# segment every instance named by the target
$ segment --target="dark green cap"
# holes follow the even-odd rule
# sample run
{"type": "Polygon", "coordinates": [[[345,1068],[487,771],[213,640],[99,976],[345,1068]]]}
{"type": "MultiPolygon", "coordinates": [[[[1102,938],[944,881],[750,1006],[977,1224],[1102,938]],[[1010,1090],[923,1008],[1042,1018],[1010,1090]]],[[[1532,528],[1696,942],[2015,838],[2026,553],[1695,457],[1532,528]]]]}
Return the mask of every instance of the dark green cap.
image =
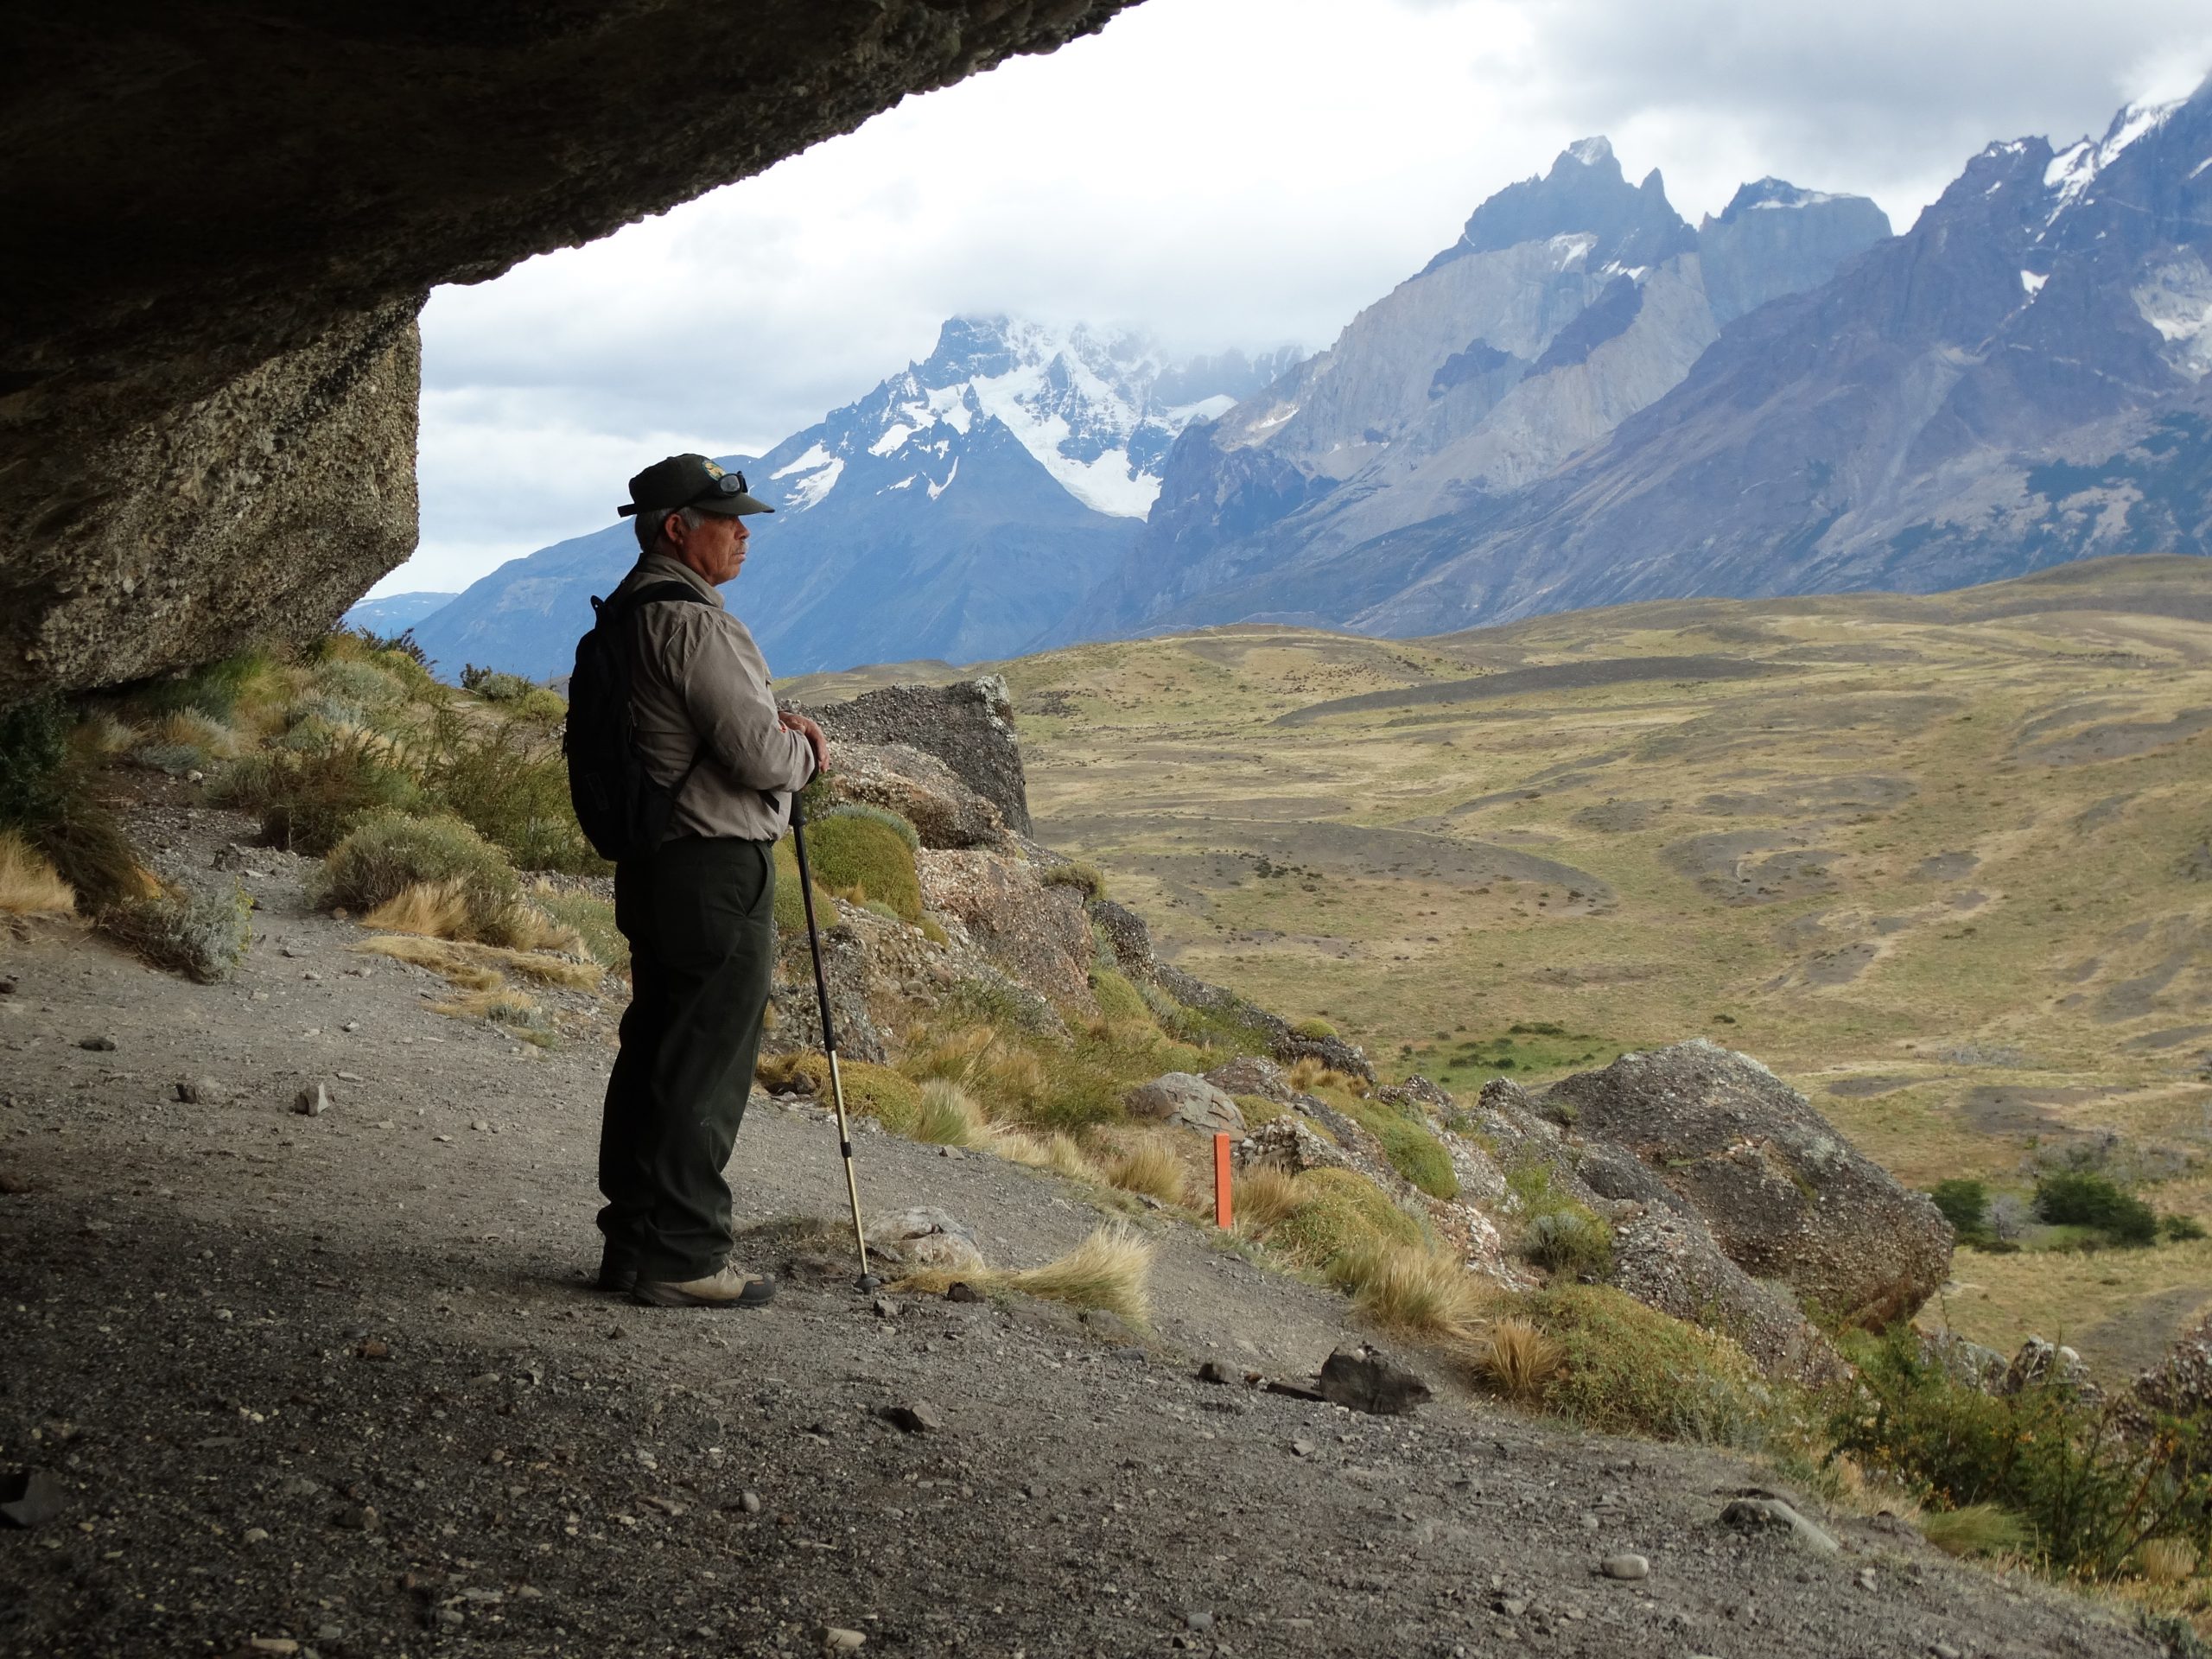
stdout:
{"type": "Polygon", "coordinates": [[[668,457],[645,469],[629,481],[632,500],[618,508],[620,517],[689,507],[719,515],[734,516],[775,511],[772,506],[749,493],[743,474],[728,472],[705,455],[687,454],[668,457]]]}

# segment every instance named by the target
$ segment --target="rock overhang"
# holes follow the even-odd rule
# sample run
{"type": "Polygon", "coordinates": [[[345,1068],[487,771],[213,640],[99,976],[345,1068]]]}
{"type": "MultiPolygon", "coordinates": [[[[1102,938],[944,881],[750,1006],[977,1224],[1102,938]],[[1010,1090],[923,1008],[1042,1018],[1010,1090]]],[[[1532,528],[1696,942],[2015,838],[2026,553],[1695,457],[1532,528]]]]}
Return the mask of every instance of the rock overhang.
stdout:
{"type": "Polygon", "coordinates": [[[772,0],[739,8],[693,0],[268,1],[112,2],[18,16],[6,29],[9,88],[0,147],[0,283],[10,322],[0,347],[0,705],[37,692],[118,683],[211,659],[261,633],[311,635],[414,548],[417,309],[433,283],[486,280],[530,255],[591,239],[850,129],[901,98],[1095,29],[1132,0],[772,0]]]}

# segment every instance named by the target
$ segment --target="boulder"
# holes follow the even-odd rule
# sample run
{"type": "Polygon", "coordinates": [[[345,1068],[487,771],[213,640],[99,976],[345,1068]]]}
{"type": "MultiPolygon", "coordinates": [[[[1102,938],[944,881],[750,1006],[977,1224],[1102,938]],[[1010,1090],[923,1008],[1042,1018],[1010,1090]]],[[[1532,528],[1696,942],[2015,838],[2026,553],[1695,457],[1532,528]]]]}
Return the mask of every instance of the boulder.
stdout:
{"type": "Polygon", "coordinates": [[[2005,1369],[1993,1392],[2008,1397],[2032,1387],[2050,1385],[2092,1398],[2101,1395],[2082,1356],[2072,1348],[2032,1335],[2024,1341],[2005,1369]]]}
{"type": "Polygon", "coordinates": [[[1720,1251],[1700,1221],[1669,1212],[1647,1212],[1616,1226],[1611,1282],[1637,1300],[1664,1313],[1734,1339],[1768,1378],[1817,1386],[1846,1376],[1848,1369],[1828,1339],[1808,1322],[1790,1296],[1751,1277],[1720,1251]]]}
{"type": "Polygon", "coordinates": [[[916,1207],[880,1218],[866,1229],[866,1237],[871,1250],[889,1260],[908,1267],[938,1268],[955,1273],[980,1271],[986,1264],[972,1230],[946,1211],[934,1207],[916,1207]]]}
{"type": "Polygon", "coordinates": [[[1089,976],[1094,946],[1082,893],[1071,886],[1043,884],[1030,865],[976,850],[936,851],[925,849],[917,857],[917,868],[925,906],[959,923],[968,938],[1014,976],[1056,1002],[1095,1013],[1089,976]]]}
{"type": "Polygon", "coordinates": [[[1124,1102],[1132,1115],[1208,1134],[1227,1133],[1242,1139],[1247,1131],[1243,1117],[1234,1099],[1206,1079],[1186,1072],[1169,1072],[1128,1091],[1124,1102]]]}
{"type": "Polygon", "coordinates": [[[1273,1101],[1288,1103],[1295,1095],[1281,1069],[1272,1061],[1262,1057],[1239,1057],[1213,1069],[1205,1075],[1205,1080],[1226,1095],[1259,1096],[1273,1101]]]}
{"type": "Polygon", "coordinates": [[[1369,1414],[1408,1415],[1432,1398],[1432,1390],[1423,1380],[1368,1344],[1354,1344],[1338,1347],[1327,1357],[1319,1375],[1318,1392],[1329,1402],[1369,1414]]]}
{"type": "Polygon", "coordinates": [[[1125,973],[1143,980],[1153,977],[1155,961],[1147,925],[1135,912],[1108,899],[1093,899],[1088,907],[1093,924],[1115,957],[1116,966],[1125,973]]]}
{"type": "Polygon", "coordinates": [[[2212,1313],[2209,1313],[2179,1338],[2163,1361],[2138,1377],[2133,1388],[2137,1399],[2155,1410],[2183,1415],[2212,1412],[2212,1313]]]}
{"type": "Polygon", "coordinates": [[[1728,1257],[1754,1278],[1779,1281],[1838,1319],[1878,1327],[1910,1317],[1944,1281],[1949,1266],[1952,1231],[1929,1198],[1909,1191],[1853,1148],[1800,1095],[1757,1062],[1700,1039],[1660,1050],[1624,1056],[1604,1070],[1569,1077],[1546,1091],[1539,1109],[1587,1140],[1613,1142],[1634,1154],[1680,1201],[1698,1214],[1728,1257]]]}
{"type": "Polygon", "coordinates": [[[899,813],[913,823],[923,847],[938,850],[978,849],[1011,854],[1015,847],[1000,809],[962,781],[943,760],[906,743],[877,745],[840,742],[836,747],[835,769],[824,776],[830,790],[840,800],[868,804],[899,813]]]}
{"type": "Polygon", "coordinates": [[[944,686],[896,685],[869,692],[848,702],[810,709],[835,745],[841,743],[910,747],[936,758],[967,788],[995,807],[1007,827],[1025,836],[1032,832],[1024,776],[1007,687],[1002,677],[990,676],[944,686]]]}

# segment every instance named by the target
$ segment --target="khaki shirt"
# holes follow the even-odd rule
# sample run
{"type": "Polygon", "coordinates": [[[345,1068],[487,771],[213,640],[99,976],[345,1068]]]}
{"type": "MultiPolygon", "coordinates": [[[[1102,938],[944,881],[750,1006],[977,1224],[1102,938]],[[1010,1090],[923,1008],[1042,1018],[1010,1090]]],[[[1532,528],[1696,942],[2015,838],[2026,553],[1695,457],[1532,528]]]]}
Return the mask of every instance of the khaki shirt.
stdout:
{"type": "Polygon", "coordinates": [[[658,555],[645,555],[614,592],[620,596],[639,586],[673,581],[690,586],[707,603],[673,601],[646,605],[636,621],[641,644],[631,693],[639,744],[648,773],[672,786],[698,761],[677,800],[669,835],[770,841],[779,838],[788,828],[789,792],[804,786],[813,774],[812,752],[804,735],[781,728],[765,659],[745,625],[725,608],[721,592],[687,566],[658,555]]]}

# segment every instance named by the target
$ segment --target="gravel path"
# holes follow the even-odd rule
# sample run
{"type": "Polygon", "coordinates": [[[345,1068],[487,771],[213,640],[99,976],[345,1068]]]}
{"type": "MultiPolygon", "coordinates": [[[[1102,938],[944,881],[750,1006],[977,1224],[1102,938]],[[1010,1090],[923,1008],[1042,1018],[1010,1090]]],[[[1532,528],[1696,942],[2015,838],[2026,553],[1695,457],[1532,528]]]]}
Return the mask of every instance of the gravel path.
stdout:
{"type": "MultiPolygon", "coordinates": [[[[1256,1270],[1195,1230],[1160,1224],[1153,1340],[1045,1305],[896,1298],[879,1314],[834,1242],[772,1229],[753,1247],[787,1281],[776,1306],[757,1313],[649,1311],[591,1293],[592,1149],[613,1009],[552,993],[569,1034],[550,1053],[429,1011],[430,976],[352,950],[359,931],[308,911],[298,862],[257,850],[247,857],[262,934],[235,983],[200,988],[150,972],[70,928],[1,934],[0,1255],[0,1469],[50,1471],[65,1510],[37,1529],[0,1532],[0,1652],[14,1655],[736,1654],[823,1651],[825,1627],[912,1654],[1452,1654],[2151,1656],[2157,1650],[2083,1601],[1951,1564],[1904,1529],[1827,1516],[1845,1550],[1834,1558],[1718,1524],[1726,1497],[1760,1478],[1727,1454],[1579,1436],[1464,1398],[1429,1364],[1441,1396],[1414,1419],[1383,1420],[1192,1376],[1196,1360],[1302,1376],[1351,1331],[1335,1297],[1256,1270]],[[880,1414],[926,1401],[943,1427],[908,1434],[880,1414]],[[1600,1577],[1601,1559],[1632,1551],[1650,1564],[1641,1581],[1600,1577]],[[294,1094],[321,1081],[334,1103],[321,1117],[291,1113],[294,1094]],[[226,1097],[188,1104],[174,1085],[204,1077],[226,1097]]],[[[1096,1211],[1052,1178],[868,1133],[857,1147],[870,1206],[940,1205],[974,1227],[995,1263],[1046,1261],[1097,1224],[1096,1211]]],[[[747,1220],[838,1213],[843,1198],[830,1131],[810,1110],[764,1107],[747,1122],[732,1173],[747,1220]]],[[[137,827],[169,869],[200,872],[239,825],[223,815],[167,809],[137,827]]]]}

